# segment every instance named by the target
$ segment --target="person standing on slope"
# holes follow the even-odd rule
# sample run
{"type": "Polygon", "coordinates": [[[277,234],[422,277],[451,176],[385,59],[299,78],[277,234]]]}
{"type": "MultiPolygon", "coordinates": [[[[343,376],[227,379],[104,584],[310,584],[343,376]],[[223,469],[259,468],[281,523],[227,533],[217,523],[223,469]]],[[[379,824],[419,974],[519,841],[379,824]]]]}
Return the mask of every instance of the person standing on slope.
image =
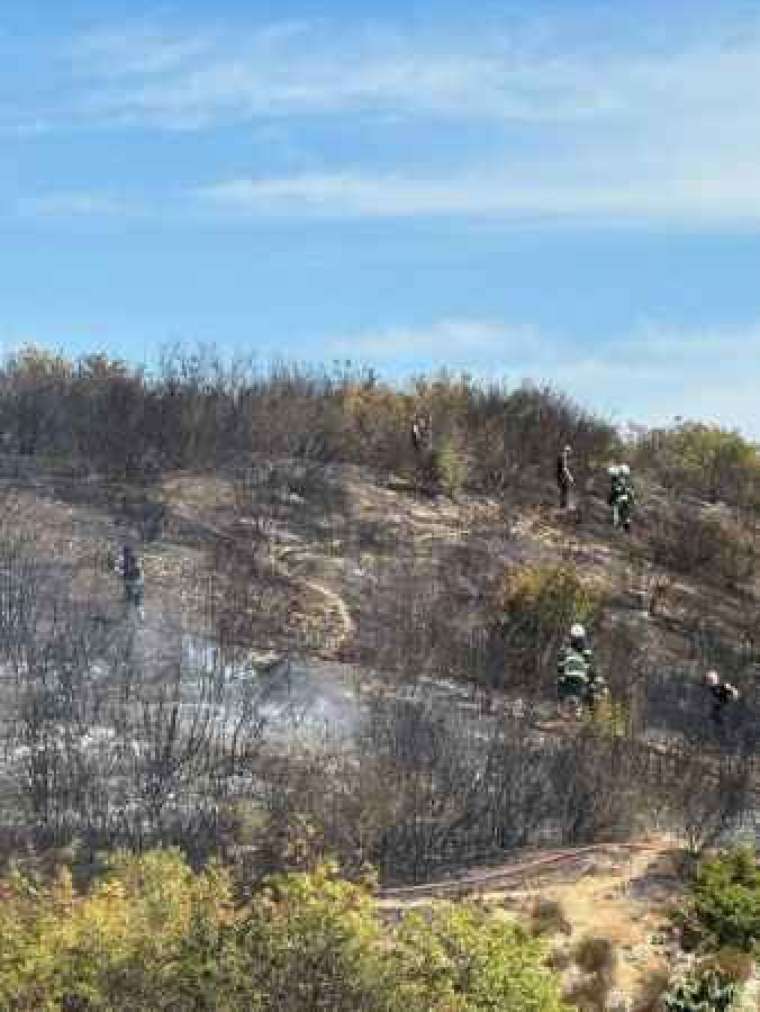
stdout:
{"type": "Polygon", "coordinates": [[[739,696],[738,689],[729,683],[721,681],[716,670],[710,670],[705,677],[705,683],[712,697],[712,704],[710,716],[712,722],[717,730],[723,726],[724,713],[727,705],[738,700],[739,696]]]}
{"type": "Polygon", "coordinates": [[[612,509],[612,523],[615,528],[622,527],[626,532],[630,532],[633,507],[635,502],[633,488],[630,478],[630,467],[626,464],[610,467],[608,473],[611,479],[611,484],[608,502],[612,509]]]}
{"type": "Polygon", "coordinates": [[[585,627],[577,623],[571,626],[568,644],[563,648],[557,666],[558,674],[557,685],[560,710],[561,715],[580,716],[582,706],[588,699],[588,692],[591,679],[592,661],[591,652],[587,644],[585,627]]]}
{"type": "Polygon", "coordinates": [[[144,579],[141,566],[133,550],[128,545],[124,545],[121,558],[117,566],[117,570],[123,578],[125,597],[128,604],[136,608],[141,618],[143,617],[144,585],[144,579]]]}
{"type": "Polygon", "coordinates": [[[414,450],[417,454],[421,454],[431,449],[432,441],[432,425],[430,417],[427,413],[416,413],[412,423],[410,432],[412,445],[414,450]]]}
{"type": "Polygon", "coordinates": [[[569,460],[572,450],[569,445],[565,445],[563,449],[557,457],[556,472],[556,478],[559,492],[560,506],[560,510],[566,510],[569,505],[570,488],[574,483],[574,478],[569,467],[569,460]]]}

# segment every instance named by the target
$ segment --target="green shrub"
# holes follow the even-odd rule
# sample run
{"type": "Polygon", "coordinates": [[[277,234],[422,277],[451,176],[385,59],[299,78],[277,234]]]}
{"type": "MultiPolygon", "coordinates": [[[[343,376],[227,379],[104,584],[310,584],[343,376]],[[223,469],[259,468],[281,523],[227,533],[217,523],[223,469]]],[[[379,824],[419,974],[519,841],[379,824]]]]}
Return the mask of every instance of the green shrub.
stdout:
{"type": "Polygon", "coordinates": [[[500,590],[499,605],[505,621],[512,621],[523,626],[527,635],[529,629],[535,632],[550,627],[560,629],[564,635],[570,622],[589,622],[599,609],[600,597],[598,589],[582,578],[574,564],[554,565],[531,565],[508,570],[505,574],[500,590]]]}
{"type": "Polygon", "coordinates": [[[599,613],[603,602],[602,594],[596,586],[583,579],[574,564],[568,563],[555,565],[528,565],[507,570],[497,591],[494,607],[493,629],[504,650],[510,675],[532,683],[550,671],[553,682],[554,670],[552,661],[573,622],[591,623],[599,613]]]}
{"type": "Polygon", "coordinates": [[[692,422],[685,422],[667,430],[655,430],[640,441],[636,464],[653,469],[665,486],[675,489],[679,494],[689,490],[713,502],[721,500],[735,506],[753,506],[757,501],[757,495],[760,484],[760,461],[756,446],[743,438],[738,432],[711,425],[692,422]]]}
{"type": "Polygon", "coordinates": [[[738,994],[738,988],[715,970],[697,971],[697,972],[677,984],[663,996],[662,1002],[665,1012],[727,1012],[732,1006],[738,994]]]}
{"type": "Polygon", "coordinates": [[[594,728],[597,732],[611,738],[618,738],[625,737],[628,732],[631,723],[629,709],[624,703],[617,702],[609,698],[601,700],[593,711],[588,713],[585,718],[590,726],[594,728]]]}
{"type": "Polygon", "coordinates": [[[397,981],[397,1009],[402,1010],[431,1010],[471,1012],[501,1009],[523,1012],[558,1012],[563,1008],[556,979],[545,967],[546,952],[541,942],[530,938],[520,927],[500,920],[472,905],[441,904],[427,918],[413,912],[405,918],[395,936],[390,958],[397,981]]]}
{"type": "Polygon", "coordinates": [[[467,480],[468,472],[468,463],[459,441],[455,436],[445,436],[440,439],[433,453],[432,462],[432,468],[435,482],[447,496],[453,497],[461,492],[467,480]]]}
{"type": "Polygon", "coordinates": [[[730,948],[744,952],[752,952],[760,939],[760,872],[754,851],[749,848],[737,848],[703,863],[698,869],[686,904],[676,915],[686,935],[696,944],[708,950],[730,948]]]}
{"type": "Polygon", "coordinates": [[[49,883],[16,874],[0,885],[0,1008],[13,1012],[52,1012],[77,1009],[152,1012],[186,1009],[226,1012],[243,1008],[261,1012],[292,1012],[323,1009],[333,1012],[474,1012],[509,1008],[518,1012],[561,1012],[557,981],[545,965],[545,947],[522,930],[473,905],[439,905],[427,917],[411,913],[395,927],[383,927],[368,887],[341,880],[327,864],[312,872],[275,876],[244,906],[233,905],[229,877],[218,867],[195,875],[175,850],[135,856],[115,855],[106,876],[80,895],[66,871],[49,883]]]}

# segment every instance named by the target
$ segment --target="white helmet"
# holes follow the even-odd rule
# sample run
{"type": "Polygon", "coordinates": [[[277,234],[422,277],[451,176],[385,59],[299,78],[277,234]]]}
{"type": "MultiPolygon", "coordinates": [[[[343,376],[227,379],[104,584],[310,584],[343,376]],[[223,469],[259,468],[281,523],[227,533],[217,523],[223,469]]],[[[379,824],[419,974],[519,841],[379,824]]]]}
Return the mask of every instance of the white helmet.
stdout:
{"type": "Polygon", "coordinates": [[[612,465],[608,467],[608,475],[611,477],[616,477],[620,472],[620,468],[616,465],[612,465]]]}
{"type": "Polygon", "coordinates": [[[622,464],[619,468],[619,473],[624,476],[630,476],[630,468],[628,464],[622,464]]]}
{"type": "Polygon", "coordinates": [[[571,639],[581,639],[585,638],[586,632],[584,626],[578,623],[576,623],[571,626],[570,631],[570,635],[571,639]]]}
{"type": "Polygon", "coordinates": [[[719,676],[716,670],[711,670],[706,673],[705,677],[705,681],[708,686],[717,686],[719,683],[719,676]]]}
{"type": "Polygon", "coordinates": [[[736,701],[739,697],[739,693],[738,689],[734,686],[726,682],[725,687],[728,692],[733,700],[736,701]]]}

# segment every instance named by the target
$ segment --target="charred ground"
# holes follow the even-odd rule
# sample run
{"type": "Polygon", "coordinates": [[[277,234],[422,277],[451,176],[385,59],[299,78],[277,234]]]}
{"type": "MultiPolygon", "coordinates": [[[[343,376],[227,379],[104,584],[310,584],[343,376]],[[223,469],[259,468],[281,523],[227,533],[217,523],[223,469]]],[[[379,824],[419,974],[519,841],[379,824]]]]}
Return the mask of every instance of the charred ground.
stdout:
{"type": "MultiPolygon", "coordinates": [[[[754,823],[754,771],[760,711],[755,634],[760,467],[755,448],[735,434],[688,422],[666,430],[620,433],[550,388],[483,386],[461,377],[424,378],[401,392],[366,374],[224,366],[210,355],[167,355],[160,375],[150,378],[100,356],[72,363],[31,350],[8,362],[0,377],[0,418],[4,431],[3,616],[5,799],[10,850],[21,840],[42,847],[85,840],[88,854],[103,846],[180,842],[198,861],[216,851],[240,857],[256,875],[309,853],[336,853],[347,872],[371,861],[388,882],[421,881],[448,866],[505,855],[515,847],[625,838],[656,826],[697,846],[754,823]],[[566,729],[552,722],[556,657],[568,625],[580,612],[587,621],[616,705],[601,726],[566,729]],[[268,739],[273,714],[285,720],[282,681],[309,682],[308,699],[352,699],[323,711],[351,723],[352,746],[334,720],[281,748],[268,739]],[[147,616],[139,627],[126,612],[108,559],[122,541],[134,543],[144,560],[147,616]],[[624,457],[632,464],[640,506],[629,538],[610,529],[605,466],[624,457]],[[726,733],[718,737],[710,724],[700,677],[714,665],[743,692],[726,733]],[[553,481],[554,453],[570,442],[576,481],[572,511],[559,513],[553,481]],[[422,408],[433,418],[436,458],[422,462],[409,441],[409,419],[422,408]],[[229,673],[257,669],[256,675],[231,691],[229,673]],[[187,637],[214,647],[188,659],[187,637]],[[101,736],[99,752],[81,744],[94,727],[101,736]]],[[[303,705],[286,717],[304,731],[303,705]]]]}

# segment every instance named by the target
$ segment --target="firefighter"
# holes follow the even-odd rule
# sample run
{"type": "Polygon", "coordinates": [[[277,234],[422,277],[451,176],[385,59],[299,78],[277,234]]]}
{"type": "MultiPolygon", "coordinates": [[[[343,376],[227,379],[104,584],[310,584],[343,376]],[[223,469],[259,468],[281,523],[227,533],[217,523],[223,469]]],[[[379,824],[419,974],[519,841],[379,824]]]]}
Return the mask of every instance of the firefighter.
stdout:
{"type": "Polygon", "coordinates": [[[587,671],[588,681],[584,698],[584,702],[592,714],[596,711],[598,704],[609,696],[609,692],[606,681],[597,669],[593,653],[584,637],[584,642],[582,648],[582,655],[587,665],[587,671]]]}
{"type": "Polygon", "coordinates": [[[738,689],[730,683],[721,681],[717,671],[711,670],[705,675],[705,683],[711,695],[712,703],[710,718],[717,730],[722,727],[726,707],[729,703],[736,702],[739,697],[738,689]]]}
{"type": "Polygon", "coordinates": [[[432,423],[430,417],[427,413],[420,412],[416,414],[412,422],[410,433],[412,445],[415,452],[420,455],[431,449],[432,443],[432,423]]]}
{"type": "Polygon", "coordinates": [[[574,482],[574,478],[569,467],[569,460],[572,450],[569,445],[565,445],[563,449],[557,457],[556,470],[556,478],[559,492],[560,510],[568,509],[570,489],[574,482]]]}
{"type": "Polygon", "coordinates": [[[588,691],[592,667],[590,652],[586,639],[586,632],[583,626],[577,623],[571,626],[568,646],[563,649],[558,662],[558,676],[557,683],[560,711],[563,715],[579,716],[583,706],[588,700],[588,691]]]}
{"type": "Polygon", "coordinates": [[[143,618],[144,584],[144,579],[142,569],[135,553],[129,545],[124,545],[117,569],[122,577],[124,586],[125,598],[128,604],[136,609],[140,617],[143,618]]]}
{"type": "Polygon", "coordinates": [[[611,479],[611,484],[608,502],[612,509],[612,523],[615,528],[622,527],[628,533],[631,528],[631,520],[634,503],[634,494],[632,484],[630,480],[630,468],[626,463],[618,466],[613,466],[608,469],[608,473],[611,479]]]}

